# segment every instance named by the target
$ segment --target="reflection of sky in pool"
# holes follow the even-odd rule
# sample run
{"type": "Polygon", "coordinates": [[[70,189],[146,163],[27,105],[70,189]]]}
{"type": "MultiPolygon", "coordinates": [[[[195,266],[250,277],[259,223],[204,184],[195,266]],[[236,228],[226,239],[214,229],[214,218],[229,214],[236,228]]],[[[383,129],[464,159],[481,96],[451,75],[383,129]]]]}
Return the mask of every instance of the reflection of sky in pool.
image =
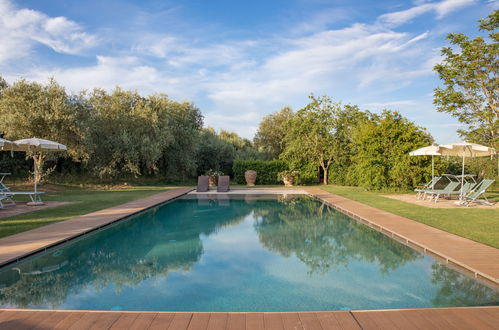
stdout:
{"type": "Polygon", "coordinates": [[[499,294],[468,277],[462,275],[308,197],[282,198],[260,200],[238,199],[219,201],[206,199],[198,200],[191,196],[156,208],[75,242],[5,269],[0,274],[0,307],[119,310],[237,311],[374,309],[445,306],[463,306],[499,304],[499,294]]]}

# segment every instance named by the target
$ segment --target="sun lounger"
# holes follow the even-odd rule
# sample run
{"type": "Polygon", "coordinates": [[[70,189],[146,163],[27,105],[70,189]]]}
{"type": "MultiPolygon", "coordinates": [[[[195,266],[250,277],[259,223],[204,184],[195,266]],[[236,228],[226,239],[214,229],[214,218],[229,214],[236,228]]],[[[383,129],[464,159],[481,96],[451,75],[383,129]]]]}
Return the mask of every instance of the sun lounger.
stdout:
{"type": "Polygon", "coordinates": [[[198,176],[197,192],[207,192],[209,189],[209,177],[207,176],[198,176]]]}
{"type": "Polygon", "coordinates": [[[472,203],[478,203],[491,206],[494,205],[494,204],[487,200],[486,196],[484,194],[488,188],[492,185],[495,180],[484,179],[478,184],[470,191],[467,194],[462,202],[462,205],[468,206],[472,203]],[[483,199],[479,199],[482,195],[483,199]]]}
{"type": "Polygon", "coordinates": [[[8,187],[3,184],[3,182],[0,182],[0,194],[1,194],[8,196],[10,196],[6,199],[9,204],[4,203],[4,206],[9,205],[15,205],[15,203],[12,199],[12,197],[22,195],[29,196],[32,202],[34,203],[38,203],[42,202],[40,196],[45,193],[44,192],[22,191],[11,191],[8,187]]]}
{"type": "Polygon", "coordinates": [[[443,189],[435,190],[429,189],[425,190],[424,194],[430,196],[430,200],[432,200],[436,203],[441,195],[449,195],[453,193],[455,191],[459,191],[456,189],[461,184],[458,182],[452,181],[444,188],[443,189]]]}
{"type": "Polygon", "coordinates": [[[227,192],[230,190],[229,186],[230,184],[230,180],[229,176],[219,176],[218,179],[217,192],[227,192]]]}
{"type": "Polygon", "coordinates": [[[424,192],[425,190],[432,189],[437,182],[443,177],[440,176],[435,176],[437,177],[433,177],[431,181],[424,185],[423,188],[418,188],[414,190],[417,192],[416,197],[419,199],[424,199],[425,195],[424,192]]]}

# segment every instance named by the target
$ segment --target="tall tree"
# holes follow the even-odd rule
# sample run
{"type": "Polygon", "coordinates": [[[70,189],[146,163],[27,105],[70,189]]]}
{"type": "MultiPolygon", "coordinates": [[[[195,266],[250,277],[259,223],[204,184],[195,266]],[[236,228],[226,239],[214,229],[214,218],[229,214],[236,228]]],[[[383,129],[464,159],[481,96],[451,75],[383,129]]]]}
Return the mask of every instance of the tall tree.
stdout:
{"type": "Polygon", "coordinates": [[[285,148],[281,156],[281,158],[297,163],[305,161],[313,163],[321,167],[324,173],[324,184],[328,184],[328,171],[335,154],[333,145],[335,141],[334,133],[335,129],[335,118],[342,106],[338,103],[334,103],[328,96],[318,97],[310,96],[311,102],[302,109],[298,110],[289,123],[288,131],[284,138],[285,148]]]}
{"type": "Polygon", "coordinates": [[[499,92],[498,88],[499,82],[499,35],[496,31],[499,25],[499,10],[495,10],[487,18],[480,20],[479,31],[488,32],[488,40],[482,37],[470,38],[461,33],[449,34],[447,38],[454,47],[446,47],[442,49],[443,62],[433,67],[444,84],[444,88],[435,88],[434,101],[438,111],[450,113],[467,126],[467,130],[459,130],[460,135],[469,141],[481,143],[497,148],[499,147],[499,92]]]}
{"type": "Polygon", "coordinates": [[[276,158],[281,154],[284,148],[284,140],[287,130],[287,123],[293,116],[293,110],[289,107],[285,107],[275,113],[265,116],[260,123],[258,130],[254,138],[254,143],[257,148],[268,154],[270,159],[276,158]]]}
{"type": "Polygon", "coordinates": [[[354,129],[352,137],[355,149],[353,157],[353,165],[349,170],[349,175],[355,184],[363,187],[376,189],[391,188],[409,188],[423,181],[431,170],[429,159],[423,159],[426,157],[409,157],[409,152],[423,146],[433,143],[432,137],[422,128],[417,126],[406,118],[402,117],[398,112],[384,110],[382,114],[370,114],[370,118],[354,129]]]}

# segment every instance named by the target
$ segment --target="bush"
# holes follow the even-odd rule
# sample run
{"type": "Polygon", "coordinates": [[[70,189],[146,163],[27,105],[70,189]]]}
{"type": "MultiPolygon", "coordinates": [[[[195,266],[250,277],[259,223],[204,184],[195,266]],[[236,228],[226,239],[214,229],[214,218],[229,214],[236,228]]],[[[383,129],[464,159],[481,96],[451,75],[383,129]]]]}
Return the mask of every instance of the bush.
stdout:
{"type": "Polygon", "coordinates": [[[282,181],[277,179],[277,174],[280,172],[288,169],[288,165],[285,161],[277,160],[268,161],[258,160],[235,160],[233,165],[234,179],[238,184],[246,184],[245,180],[244,175],[247,170],[255,170],[257,173],[256,184],[264,185],[265,184],[269,185],[274,184],[282,184],[282,181]]]}

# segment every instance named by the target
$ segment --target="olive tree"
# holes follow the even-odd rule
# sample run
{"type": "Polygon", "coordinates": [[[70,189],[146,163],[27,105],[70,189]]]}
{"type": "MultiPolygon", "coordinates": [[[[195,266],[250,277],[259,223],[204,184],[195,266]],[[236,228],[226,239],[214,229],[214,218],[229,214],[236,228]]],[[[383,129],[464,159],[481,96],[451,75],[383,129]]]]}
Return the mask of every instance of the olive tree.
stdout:
{"type": "Polygon", "coordinates": [[[284,139],[285,148],[280,157],[291,162],[296,164],[302,162],[312,163],[321,167],[324,173],[324,184],[328,184],[328,171],[335,155],[335,150],[334,146],[335,140],[334,134],[335,126],[335,114],[340,111],[341,106],[339,103],[335,103],[327,96],[320,97],[310,96],[310,103],[302,109],[298,110],[288,123],[288,130],[284,139]]]}

